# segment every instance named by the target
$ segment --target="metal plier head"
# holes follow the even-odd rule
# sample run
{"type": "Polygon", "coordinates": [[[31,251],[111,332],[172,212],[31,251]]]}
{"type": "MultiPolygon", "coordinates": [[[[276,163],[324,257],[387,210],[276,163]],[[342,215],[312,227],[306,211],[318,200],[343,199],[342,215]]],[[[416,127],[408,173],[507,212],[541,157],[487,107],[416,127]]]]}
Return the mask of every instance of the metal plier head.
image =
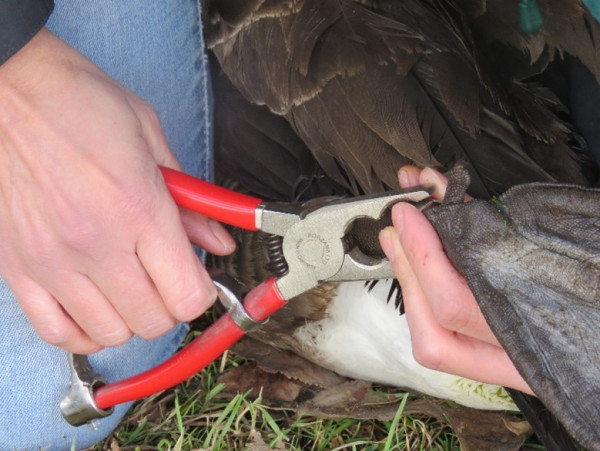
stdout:
{"type": "MultiPolygon", "coordinates": [[[[290,299],[326,281],[359,280],[381,279],[393,277],[391,265],[387,259],[367,254],[357,246],[351,247],[348,234],[356,220],[366,218],[378,221],[395,204],[402,201],[415,204],[421,208],[430,203],[430,191],[420,187],[416,189],[409,189],[345,199],[322,199],[301,205],[270,203],[261,204],[257,213],[257,229],[283,237],[282,252],[289,268],[287,273],[277,279],[276,284],[283,298],[290,299]]],[[[379,230],[374,226],[372,232],[376,234],[379,230]]]]}

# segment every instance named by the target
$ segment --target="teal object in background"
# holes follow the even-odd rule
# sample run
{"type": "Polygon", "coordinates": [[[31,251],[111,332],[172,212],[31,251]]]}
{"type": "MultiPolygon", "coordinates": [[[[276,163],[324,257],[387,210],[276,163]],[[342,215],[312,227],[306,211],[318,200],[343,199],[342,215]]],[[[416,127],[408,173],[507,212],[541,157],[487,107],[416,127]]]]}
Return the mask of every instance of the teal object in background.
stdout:
{"type": "MultiPolygon", "coordinates": [[[[519,2],[520,16],[520,25],[521,29],[524,33],[531,34],[536,32],[543,26],[544,20],[540,11],[536,0],[522,0],[519,2]]],[[[598,0],[588,0],[591,3],[599,4],[598,0]]]]}
{"type": "Polygon", "coordinates": [[[600,1],[598,0],[583,0],[584,5],[586,6],[591,14],[596,20],[600,22],[600,1]]]}

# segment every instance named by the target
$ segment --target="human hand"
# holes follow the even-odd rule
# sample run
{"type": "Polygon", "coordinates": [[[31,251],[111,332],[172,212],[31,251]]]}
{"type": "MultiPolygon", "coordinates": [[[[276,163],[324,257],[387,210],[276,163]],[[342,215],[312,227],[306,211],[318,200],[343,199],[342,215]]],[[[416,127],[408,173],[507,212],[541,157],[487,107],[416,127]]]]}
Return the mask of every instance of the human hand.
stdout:
{"type": "Polygon", "coordinates": [[[190,245],[190,240],[214,254],[231,253],[235,245],[228,233],[216,222],[190,212],[180,212],[169,195],[158,167],[162,165],[178,169],[178,163],[169,148],[155,112],[149,105],[114,81],[76,51],[46,30],[42,31],[0,68],[0,273],[13,291],[24,312],[42,339],[72,352],[88,353],[124,343],[135,333],[148,340],[160,336],[180,321],[191,320],[203,312],[216,299],[216,288],[190,245]]]}
{"type": "MultiPolygon", "coordinates": [[[[423,214],[410,204],[398,203],[392,210],[393,227],[388,227],[380,233],[380,243],[392,265],[396,276],[402,288],[404,306],[410,331],[415,359],[425,367],[465,377],[486,383],[501,385],[534,394],[522,378],[488,326],[466,281],[456,270],[446,256],[441,243],[435,231],[423,214]]],[[[400,187],[406,188],[418,185],[435,187],[434,198],[442,199],[448,182],[443,175],[429,168],[422,170],[412,166],[404,166],[399,172],[400,187]]]]}

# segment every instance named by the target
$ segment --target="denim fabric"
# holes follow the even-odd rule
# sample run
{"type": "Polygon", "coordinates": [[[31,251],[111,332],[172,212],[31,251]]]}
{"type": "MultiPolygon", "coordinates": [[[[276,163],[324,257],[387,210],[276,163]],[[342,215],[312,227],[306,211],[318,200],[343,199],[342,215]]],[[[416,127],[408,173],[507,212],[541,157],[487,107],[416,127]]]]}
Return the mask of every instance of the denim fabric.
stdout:
{"type": "MultiPolygon", "coordinates": [[[[157,110],[170,144],[186,172],[210,179],[212,175],[210,121],[212,112],[206,59],[204,53],[196,0],[162,1],[134,0],[56,0],[56,9],[48,24],[50,29],[79,50],[117,80],[152,104],[157,110]]],[[[86,447],[108,436],[130,405],[118,406],[113,415],[98,422],[95,429],[88,426],[73,428],[63,420],[58,409],[59,401],[70,380],[66,353],[39,340],[18,307],[8,287],[0,280],[0,424],[0,450],[54,450],[86,447]]],[[[102,351],[90,357],[93,367],[110,382],[138,373],[161,362],[173,353],[184,337],[187,327],[182,324],[157,340],[147,341],[135,337],[123,346],[102,351]]]]}

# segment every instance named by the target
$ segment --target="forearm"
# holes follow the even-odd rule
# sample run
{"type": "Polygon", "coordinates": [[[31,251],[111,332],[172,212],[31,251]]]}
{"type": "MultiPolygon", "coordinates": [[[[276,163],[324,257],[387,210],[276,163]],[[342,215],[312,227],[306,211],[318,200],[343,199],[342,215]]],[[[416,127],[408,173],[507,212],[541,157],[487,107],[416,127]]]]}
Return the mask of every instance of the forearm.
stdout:
{"type": "Polygon", "coordinates": [[[3,63],[21,48],[43,27],[52,11],[54,6],[53,0],[2,0],[0,3],[0,64],[3,63]]]}

